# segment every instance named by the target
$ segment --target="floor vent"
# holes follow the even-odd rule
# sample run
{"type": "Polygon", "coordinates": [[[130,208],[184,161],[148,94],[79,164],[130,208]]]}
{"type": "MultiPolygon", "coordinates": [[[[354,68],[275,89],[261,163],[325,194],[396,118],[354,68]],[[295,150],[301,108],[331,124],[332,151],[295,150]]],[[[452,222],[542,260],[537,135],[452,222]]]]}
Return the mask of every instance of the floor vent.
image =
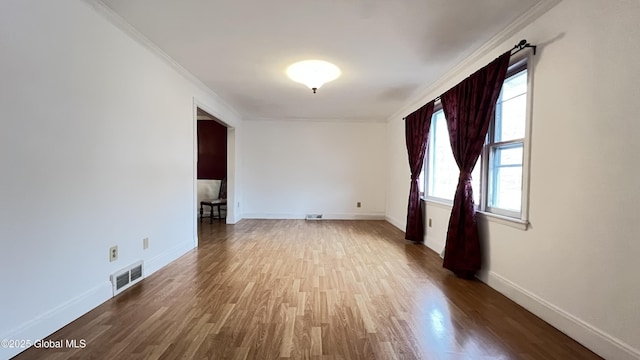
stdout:
{"type": "Polygon", "coordinates": [[[322,220],[323,216],[322,214],[307,214],[305,218],[307,220],[322,220]]]}
{"type": "Polygon", "coordinates": [[[143,279],[143,262],[141,261],[120,270],[110,276],[113,290],[113,296],[114,296],[120,293],[133,285],[143,279]]]}

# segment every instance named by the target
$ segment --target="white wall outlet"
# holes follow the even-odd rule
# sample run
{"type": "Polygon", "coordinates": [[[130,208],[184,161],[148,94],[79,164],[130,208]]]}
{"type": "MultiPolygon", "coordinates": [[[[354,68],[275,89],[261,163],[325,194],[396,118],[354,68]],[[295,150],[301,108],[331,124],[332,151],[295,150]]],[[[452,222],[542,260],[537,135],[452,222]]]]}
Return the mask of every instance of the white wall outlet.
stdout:
{"type": "Polygon", "coordinates": [[[147,237],[146,236],[143,240],[143,249],[147,249],[149,246],[149,238],[147,237]]]}
{"type": "Polygon", "coordinates": [[[118,247],[117,245],[112,247],[109,250],[109,261],[112,262],[117,260],[118,258],[118,247]]]}

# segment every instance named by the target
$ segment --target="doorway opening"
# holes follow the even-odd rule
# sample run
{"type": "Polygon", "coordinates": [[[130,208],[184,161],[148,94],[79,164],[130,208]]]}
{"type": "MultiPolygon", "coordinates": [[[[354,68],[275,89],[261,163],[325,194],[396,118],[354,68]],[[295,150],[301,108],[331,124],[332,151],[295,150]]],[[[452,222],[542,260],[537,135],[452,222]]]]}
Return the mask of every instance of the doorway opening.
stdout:
{"type": "Polygon", "coordinates": [[[197,163],[196,168],[196,213],[200,222],[206,221],[210,222],[217,221],[226,223],[227,213],[227,187],[228,175],[227,171],[228,165],[228,127],[221,121],[198,106],[196,122],[197,163]]]}

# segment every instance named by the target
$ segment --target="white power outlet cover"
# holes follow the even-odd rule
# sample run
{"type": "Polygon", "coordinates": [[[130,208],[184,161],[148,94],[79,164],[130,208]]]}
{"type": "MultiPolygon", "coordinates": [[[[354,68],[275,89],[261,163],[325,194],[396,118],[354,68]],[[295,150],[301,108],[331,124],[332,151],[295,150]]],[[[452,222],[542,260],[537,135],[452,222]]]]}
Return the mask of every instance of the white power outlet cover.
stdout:
{"type": "Polygon", "coordinates": [[[110,262],[116,261],[118,258],[118,247],[117,245],[112,247],[109,250],[109,256],[110,262]]]}

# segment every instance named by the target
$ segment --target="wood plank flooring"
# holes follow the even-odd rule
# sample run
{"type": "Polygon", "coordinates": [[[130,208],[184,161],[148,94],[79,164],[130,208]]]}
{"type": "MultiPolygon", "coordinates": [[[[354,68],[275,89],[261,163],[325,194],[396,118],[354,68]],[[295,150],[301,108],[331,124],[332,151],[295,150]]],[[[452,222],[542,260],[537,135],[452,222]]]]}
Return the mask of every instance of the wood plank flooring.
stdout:
{"type": "Polygon", "coordinates": [[[426,247],[403,240],[403,233],[385,221],[244,220],[235,225],[200,223],[200,246],[117,297],[100,306],[51,336],[51,340],[85,339],[86,347],[82,349],[28,349],[15,359],[397,359],[599,359],[593,353],[479,281],[460,280],[442,268],[440,257],[426,247]]]}

